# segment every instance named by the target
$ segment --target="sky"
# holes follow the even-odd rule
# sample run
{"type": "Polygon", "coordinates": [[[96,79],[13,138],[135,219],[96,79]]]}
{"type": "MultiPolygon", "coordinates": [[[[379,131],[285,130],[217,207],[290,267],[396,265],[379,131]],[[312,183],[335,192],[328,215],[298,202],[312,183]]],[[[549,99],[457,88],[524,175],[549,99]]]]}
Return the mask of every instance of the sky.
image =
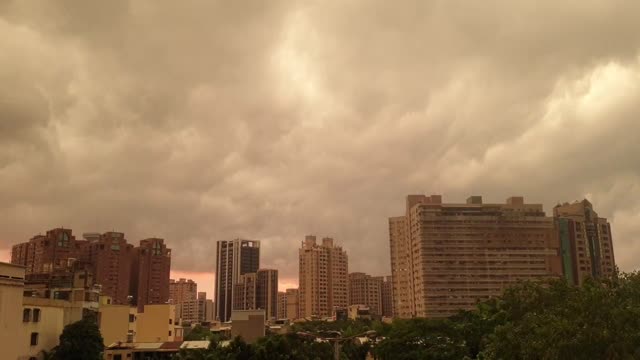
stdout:
{"type": "Polygon", "coordinates": [[[163,237],[172,249],[172,268],[176,277],[194,277],[202,290],[212,291],[216,240],[239,238],[262,240],[261,266],[279,269],[281,288],[297,284],[297,250],[306,234],[332,237],[349,252],[349,270],[379,275],[390,274],[387,217],[403,214],[406,194],[442,194],[444,202],[463,202],[469,195],[483,195],[486,202],[502,202],[511,195],[523,195],[528,202],[543,203],[548,214],[556,203],[589,198],[598,214],[611,220],[617,264],[624,271],[640,269],[640,3],[636,0],[498,1],[393,1],[371,0],[327,1],[168,1],[0,0],[0,254],[6,261],[11,245],[58,226],[72,228],[77,236],[90,231],[123,231],[131,243],[147,237],[163,237]]]}

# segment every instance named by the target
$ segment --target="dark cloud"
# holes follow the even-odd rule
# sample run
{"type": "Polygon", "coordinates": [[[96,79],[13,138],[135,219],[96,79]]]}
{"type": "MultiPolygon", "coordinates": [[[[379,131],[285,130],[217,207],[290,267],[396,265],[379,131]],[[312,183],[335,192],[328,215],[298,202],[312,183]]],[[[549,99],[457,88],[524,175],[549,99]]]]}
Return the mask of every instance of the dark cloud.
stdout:
{"type": "Polygon", "coordinates": [[[151,236],[165,237],[174,249],[174,268],[185,271],[212,271],[215,240],[236,237],[263,239],[263,265],[280,267],[284,278],[296,277],[298,244],[306,233],[334,236],[350,253],[350,269],[380,274],[389,273],[387,217],[403,212],[404,195],[417,192],[442,193],[447,201],[460,201],[470,194],[483,194],[488,201],[501,201],[514,193],[544,204],[548,213],[556,202],[590,197],[599,213],[613,221],[617,261],[624,270],[638,269],[640,218],[640,146],[636,134],[640,132],[640,4],[634,1],[488,2],[424,1],[411,2],[363,1],[317,3],[192,1],[160,4],[154,1],[42,1],[16,0],[0,4],[0,189],[0,247],[6,248],[50,227],[65,225],[81,231],[122,230],[132,241],[151,236]]]}

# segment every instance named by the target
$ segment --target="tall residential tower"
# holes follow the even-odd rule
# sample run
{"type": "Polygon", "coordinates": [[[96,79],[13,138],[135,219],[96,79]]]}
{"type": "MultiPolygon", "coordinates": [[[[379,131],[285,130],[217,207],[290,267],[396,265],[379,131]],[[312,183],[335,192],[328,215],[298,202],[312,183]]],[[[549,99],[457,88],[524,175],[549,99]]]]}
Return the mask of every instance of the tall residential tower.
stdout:
{"type": "Polygon", "coordinates": [[[346,253],[341,247],[334,245],[332,238],[322,238],[322,244],[316,244],[316,236],[306,236],[299,251],[299,317],[331,317],[336,309],[348,307],[348,258],[346,253]]]}
{"type": "Polygon", "coordinates": [[[520,280],[536,280],[561,277],[563,273],[560,252],[560,246],[553,218],[546,216],[541,204],[525,204],[523,197],[511,197],[503,204],[485,204],[480,196],[472,196],[464,203],[443,204],[441,196],[409,195],[406,201],[406,211],[404,216],[390,218],[389,223],[394,305],[394,315],[401,318],[420,317],[444,317],[454,314],[461,309],[472,309],[478,300],[484,300],[501,294],[504,288],[520,280]]]}
{"type": "Polygon", "coordinates": [[[230,321],[234,298],[233,300],[234,285],[241,281],[239,276],[250,273],[256,273],[259,268],[260,246],[260,241],[250,240],[235,239],[230,241],[225,240],[221,241],[217,241],[215,285],[215,319],[224,322],[230,321]]]}

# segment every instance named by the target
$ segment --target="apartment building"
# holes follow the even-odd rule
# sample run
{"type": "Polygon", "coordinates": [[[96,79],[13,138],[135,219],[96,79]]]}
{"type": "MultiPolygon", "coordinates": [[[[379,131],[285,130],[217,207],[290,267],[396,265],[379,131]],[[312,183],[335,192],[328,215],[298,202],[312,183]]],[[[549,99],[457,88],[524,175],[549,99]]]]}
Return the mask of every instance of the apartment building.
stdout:
{"type": "Polygon", "coordinates": [[[278,299],[278,314],[277,319],[285,319],[286,317],[286,293],[283,291],[279,291],[277,295],[278,299]]]}
{"type": "Polygon", "coordinates": [[[391,276],[385,276],[382,285],[382,316],[387,317],[393,317],[393,290],[392,292],[393,285],[391,276]]]}
{"type": "Polygon", "coordinates": [[[216,248],[215,294],[215,319],[222,322],[226,322],[230,320],[232,311],[234,304],[234,293],[235,285],[240,282],[240,276],[249,273],[256,273],[259,268],[260,250],[260,241],[250,240],[235,239],[228,241],[217,241],[216,248]]]}
{"type": "Polygon", "coordinates": [[[441,195],[408,195],[405,216],[389,218],[389,223],[394,305],[394,312],[397,317],[447,317],[462,309],[472,309],[478,301],[501,295],[503,289],[520,280],[538,280],[561,277],[563,273],[560,252],[560,245],[553,218],[545,215],[541,204],[527,204],[522,197],[511,197],[503,204],[484,204],[481,196],[472,196],[464,203],[443,203],[441,195]]]}
{"type": "Polygon", "coordinates": [[[565,276],[570,283],[580,285],[586,277],[601,278],[612,276],[616,268],[611,231],[611,227],[606,218],[601,218],[593,209],[593,205],[586,199],[578,202],[559,204],[554,209],[554,215],[559,233],[562,255],[562,259],[565,276]]]}
{"type": "Polygon", "coordinates": [[[143,312],[145,305],[156,304],[164,304],[168,302],[169,298],[169,290],[171,258],[171,250],[164,244],[164,239],[156,238],[148,238],[140,241],[139,247],[134,248],[131,270],[131,275],[130,292],[133,300],[133,304],[138,307],[138,311],[143,312]]]}
{"type": "Polygon", "coordinates": [[[128,244],[123,232],[106,232],[97,236],[93,233],[87,234],[89,239],[85,238],[86,242],[81,246],[80,253],[80,259],[90,264],[89,268],[91,269],[96,283],[101,284],[103,294],[111,297],[115,304],[129,305],[130,300],[131,262],[132,261],[134,248],[132,244],[128,244]]]}
{"type": "Polygon", "coordinates": [[[371,315],[382,315],[382,295],[383,277],[373,277],[367,274],[360,272],[349,273],[349,305],[366,305],[369,309],[371,315]]]}
{"type": "Polygon", "coordinates": [[[323,238],[321,244],[316,243],[316,236],[308,235],[299,250],[299,295],[300,317],[331,317],[336,309],[348,307],[348,258],[346,252],[340,247],[335,245],[333,238],[323,238]]]}
{"type": "Polygon", "coordinates": [[[299,289],[286,289],[285,293],[286,307],[285,318],[292,320],[300,319],[299,294],[299,289]]]}

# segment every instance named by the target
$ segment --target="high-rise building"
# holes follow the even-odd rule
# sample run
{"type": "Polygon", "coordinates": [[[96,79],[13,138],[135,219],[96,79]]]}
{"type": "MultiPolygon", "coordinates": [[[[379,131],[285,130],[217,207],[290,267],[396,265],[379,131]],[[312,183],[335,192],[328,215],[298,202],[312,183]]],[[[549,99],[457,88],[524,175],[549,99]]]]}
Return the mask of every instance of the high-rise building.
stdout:
{"type": "Polygon", "coordinates": [[[256,273],[247,273],[240,276],[238,282],[234,285],[233,296],[233,310],[252,310],[257,309],[256,299],[257,291],[257,277],[256,273]]]}
{"type": "Polygon", "coordinates": [[[348,258],[346,253],[341,247],[334,245],[332,238],[322,238],[322,244],[316,244],[316,236],[306,236],[299,251],[299,317],[330,317],[336,309],[346,308],[348,304],[348,258]]]}
{"type": "Polygon", "coordinates": [[[277,297],[278,295],[278,319],[285,319],[286,317],[286,293],[283,291],[279,291],[277,297]]]}
{"type": "Polygon", "coordinates": [[[14,264],[25,266],[26,276],[27,280],[31,274],[50,274],[58,270],[64,270],[69,267],[70,258],[72,262],[78,259],[80,255],[80,247],[72,233],[72,229],[56,228],[46,232],[46,235],[36,235],[27,242],[15,245],[12,248],[11,262],[14,264]]]}
{"type": "Polygon", "coordinates": [[[170,302],[174,304],[179,304],[191,300],[196,300],[198,294],[197,289],[197,283],[190,279],[180,278],[179,280],[169,279],[169,298],[170,302]]]}
{"type": "Polygon", "coordinates": [[[393,317],[393,296],[392,289],[393,285],[391,276],[386,276],[382,284],[382,316],[387,317],[393,317]]]}
{"type": "Polygon", "coordinates": [[[137,305],[139,313],[144,311],[144,305],[155,304],[164,304],[168,302],[169,298],[169,288],[171,257],[171,249],[167,248],[163,239],[155,238],[148,238],[140,241],[139,247],[134,248],[131,271],[131,276],[130,287],[134,305],[137,305]]]}
{"type": "Polygon", "coordinates": [[[274,320],[278,318],[278,270],[272,269],[261,269],[257,271],[256,301],[256,309],[265,309],[265,315],[267,320],[274,320]]]}
{"type": "Polygon", "coordinates": [[[235,286],[239,281],[242,274],[255,273],[259,268],[260,241],[236,239],[229,241],[217,241],[215,284],[215,318],[220,321],[225,322],[229,321],[231,314],[234,299],[233,294],[235,286]]]}
{"type": "Polygon", "coordinates": [[[382,293],[383,277],[373,277],[364,273],[359,272],[349,273],[349,305],[365,305],[369,308],[371,315],[382,315],[382,293]]]}
{"type": "Polygon", "coordinates": [[[214,321],[215,305],[215,303],[210,299],[206,299],[205,318],[205,322],[210,322],[214,321]]]}
{"type": "Polygon", "coordinates": [[[254,273],[249,273],[241,275],[238,283],[234,284],[233,301],[233,310],[248,310],[261,309],[265,310],[265,316],[269,319],[276,319],[278,306],[277,300],[278,284],[278,271],[270,269],[261,269],[254,273]]]}
{"type": "Polygon", "coordinates": [[[285,293],[286,303],[286,313],[285,317],[291,320],[295,320],[300,318],[299,296],[299,289],[286,289],[285,293]]]}
{"type": "Polygon", "coordinates": [[[613,250],[611,227],[606,218],[600,218],[589,201],[585,199],[583,201],[558,205],[554,209],[554,215],[559,233],[564,273],[569,282],[576,285],[581,284],[586,277],[599,278],[612,276],[615,270],[615,260],[613,250]]]}
{"type": "Polygon", "coordinates": [[[500,295],[504,288],[520,280],[536,280],[563,276],[559,242],[553,219],[545,215],[541,204],[526,204],[521,196],[509,198],[505,204],[484,204],[480,196],[472,196],[463,204],[444,204],[440,195],[411,195],[407,197],[405,216],[389,219],[394,305],[395,316],[404,318],[415,317],[443,317],[451,315],[462,309],[473,309],[477,301],[500,295]]]}
{"type": "Polygon", "coordinates": [[[198,316],[197,317],[199,322],[201,323],[206,321],[206,305],[207,303],[206,292],[198,292],[197,299],[198,316]]]}
{"type": "Polygon", "coordinates": [[[81,251],[81,259],[89,263],[94,276],[95,283],[102,286],[102,293],[112,298],[113,304],[124,305],[129,304],[131,263],[133,256],[133,244],[128,244],[123,233],[117,232],[107,232],[96,236],[92,233],[85,234],[86,241],[81,251]]]}

